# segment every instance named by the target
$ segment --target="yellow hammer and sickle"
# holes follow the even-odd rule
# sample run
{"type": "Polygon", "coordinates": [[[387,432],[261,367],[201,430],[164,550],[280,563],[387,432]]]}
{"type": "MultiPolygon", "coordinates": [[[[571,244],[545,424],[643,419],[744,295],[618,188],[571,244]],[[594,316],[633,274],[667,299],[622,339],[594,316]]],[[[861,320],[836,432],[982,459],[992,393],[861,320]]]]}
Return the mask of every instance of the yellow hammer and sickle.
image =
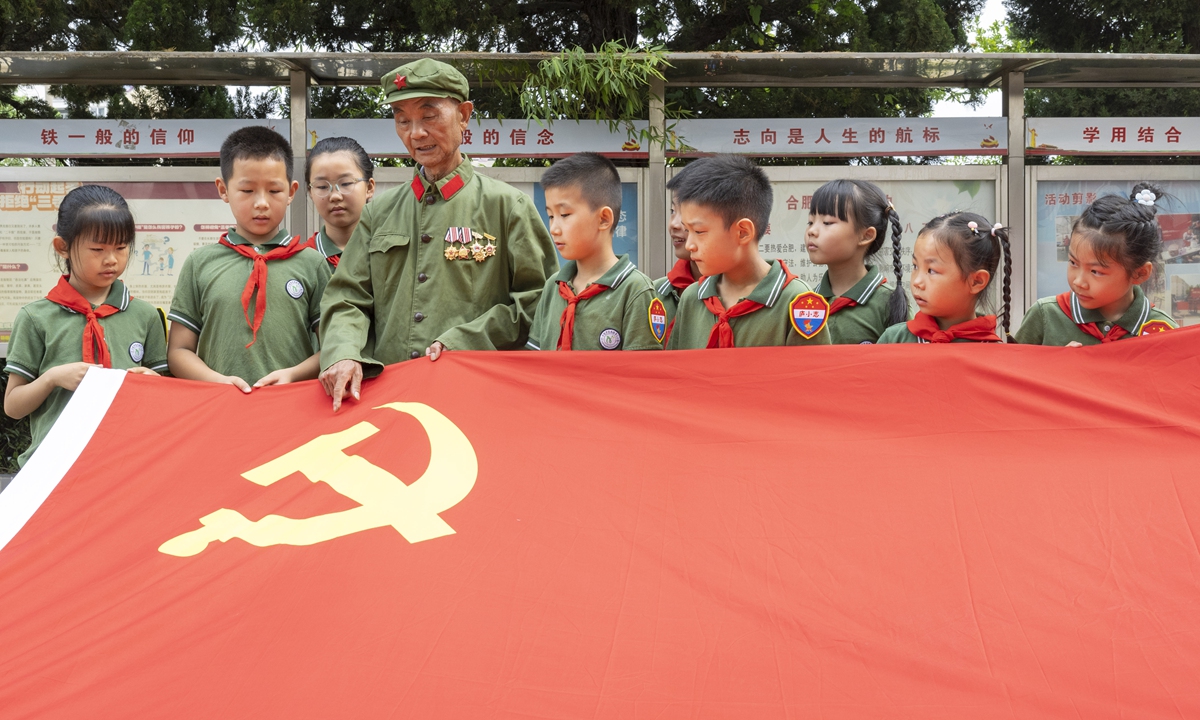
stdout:
{"type": "Polygon", "coordinates": [[[396,403],[379,406],[411,415],[425,428],[430,446],[430,462],[423,476],[409,485],[357,455],[347,455],[343,450],[379,432],[378,428],[365,421],[343,431],[319,437],[278,458],[242,474],[245,479],[266,487],[299,471],[313,482],[324,482],[339,493],[361,504],[357,508],[300,519],[269,515],[252,522],[235,510],[222,508],[199,519],[202,527],[167,540],[158,551],[183,558],[201,553],[212,541],[225,542],[236,537],[260,548],[273,545],[310,545],[366,530],[392,526],[409,542],[414,543],[456,533],[438,514],[458,504],[474,487],[479,466],[473,448],[463,432],[440,412],[422,403],[396,403]]]}

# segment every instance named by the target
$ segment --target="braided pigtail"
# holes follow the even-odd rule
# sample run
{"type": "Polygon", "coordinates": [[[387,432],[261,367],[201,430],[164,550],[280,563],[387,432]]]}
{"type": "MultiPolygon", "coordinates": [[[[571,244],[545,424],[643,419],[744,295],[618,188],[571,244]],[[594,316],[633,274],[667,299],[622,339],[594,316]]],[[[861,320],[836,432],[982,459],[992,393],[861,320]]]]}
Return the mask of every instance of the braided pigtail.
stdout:
{"type": "Polygon", "coordinates": [[[1002,294],[1003,309],[1001,317],[1001,324],[1003,328],[1005,337],[1008,342],[1013,342],[1010,332],[1011,312],[1011,285],[1012,257],[1008,229],[1003,227],[1001,223],[996,223],[991,232],[992,236],[998,240],[1002,251],[1003,259],[1003,271],[1002,294]]]}
{"type": "Polygon", "coordinates": [[[908,317],[908,303],[903,281],[902,246],[901,242],[902,234],[902,227],[898,214],[893,206],[889,203],[887,210],[887,217],[892,229],[893,268],[896,279],[896,285],[889,300],[888,309],[888,324],[892,325],[906,321],[908,317]]]}

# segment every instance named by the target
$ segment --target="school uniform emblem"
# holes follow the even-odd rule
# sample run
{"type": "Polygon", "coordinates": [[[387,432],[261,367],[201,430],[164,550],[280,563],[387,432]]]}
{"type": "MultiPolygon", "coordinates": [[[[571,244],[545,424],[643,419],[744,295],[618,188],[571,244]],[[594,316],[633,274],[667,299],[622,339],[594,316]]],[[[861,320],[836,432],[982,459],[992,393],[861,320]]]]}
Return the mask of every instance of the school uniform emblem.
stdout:
{"type": "Polygon", "coordinates": [[[599,343],[604,350],[615,350],[621,345],[621,336],[618,330],[614,328],[607,328],[600,333],[599,338],[599,343]]]}
{"type": "Polygon", "coordinates": [[[808,291],[797,295],[789,305],[791,323],[796,332],[806,339],[812,339],[825,327],[829,314],[829,303],[824,297],[814,291],[808,291]]]}
{"type": "Polygon", "coordinates": [[[650,329],[655,338],[661,343],[664,338],[667,326],[667,313],[664,305],[659,298],[655,298],[650,302],[648,313],[650,329]]]}
{"type": "Polygon", "coordinates": [[[144,356],[144,347],[143,343],[134,341],[129,347],[129,355],[133,362],[140,363],[144,356]]]}
{"type": "Polygon", "coordinates": [[[292,298],[297,299],[301,298],[304,293],[304,285],[297,279],[292,279],[287,282],[285,287],[287,292],[292,298]]]}
{"type": "Polygon", "coordinates": [[[1174,329],[1169,323],[1161,320],[1150,320],[1143,324],[1137,333],[1138,336],[1164,332],[1174,329]]]}

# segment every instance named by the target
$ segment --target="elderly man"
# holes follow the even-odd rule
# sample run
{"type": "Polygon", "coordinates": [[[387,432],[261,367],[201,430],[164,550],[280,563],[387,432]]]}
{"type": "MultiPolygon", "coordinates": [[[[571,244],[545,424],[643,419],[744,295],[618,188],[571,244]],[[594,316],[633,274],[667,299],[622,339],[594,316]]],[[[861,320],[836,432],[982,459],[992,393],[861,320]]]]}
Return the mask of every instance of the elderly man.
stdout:
{"type": "Polygon", "coordinates": [[[504,183],[478,175],[459,149],[473,109],[464,75],[445,63],[423,58],[384,75],[385,102],[393,107],[396,132],[417,165],[411,184],[380,195],[365,207],[360,221],[325,292],[321,316],[321,381],[337,411],[346,392],[359,399],[361,379],[379,374],[385,365],[426,355],[435,361],[444,350],[518,349],[524,342],[546,278],[558,269],[550,234],[527,196],[504,183]]]}

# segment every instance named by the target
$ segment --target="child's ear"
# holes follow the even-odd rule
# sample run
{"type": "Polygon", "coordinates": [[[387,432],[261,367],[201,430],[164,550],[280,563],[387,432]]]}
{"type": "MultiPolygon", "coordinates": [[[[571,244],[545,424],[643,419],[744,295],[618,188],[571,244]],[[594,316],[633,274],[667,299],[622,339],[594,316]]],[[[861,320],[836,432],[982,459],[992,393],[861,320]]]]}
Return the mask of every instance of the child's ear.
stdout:
{"type": "Polygon", "coordinates": [[[867,228],[860,238],[857,246],[869,246],[874,241],[877,236],[877,232],[876,228],[872,226],[867,228]]]}
{"type": "Polygon", "coordinates": [[[611,207],[605,206],[600,209],[600,222],[599,229],[607,231],[613,229],[614,223],[615,215],[611,207]]]}
{"type": "Polygon", "coordinates": [[[68,248],[65,240],[59,236],[55,236],[52,241],[53,248],[58,255],[64,259],[68,259],[68,248]]]}
{"type": "Polygon", "coordinates": [[[1130,277],[1132,284],[1140,284],[1149,279],[1153,271],[1153,263],[1148,261],[1141,266],[1135,269],[1133,273],[1131,273],[1130,277]]]}
{"type": "Polygon", "coordinates": [[[967,280],[969,290],[972,295],[977,295],[983,291],[988,285],[991,279],[990,272],[984,269],[980,269],[968,275],[967,280]]]}
{"type": "Polygon", "coordinates": [[[750,218],[742,218],[734,223],[734,231],[738,244],[756,244],[758,240],[755,224],[750,218]]]}
{"type": "Polygon", "coordinates": [[[215,185],[219,195],[222,200],[227,203],[229,202],[228,195],[227,186],[222,178],[217,178],[215,181],[215,185]]]}
{"type": "Polygon", "coordinates": [[[298,181],[292,180],[289,190],[288,205],[290,205],[296,194],[298,190],[299,186],[298,181]]]}

